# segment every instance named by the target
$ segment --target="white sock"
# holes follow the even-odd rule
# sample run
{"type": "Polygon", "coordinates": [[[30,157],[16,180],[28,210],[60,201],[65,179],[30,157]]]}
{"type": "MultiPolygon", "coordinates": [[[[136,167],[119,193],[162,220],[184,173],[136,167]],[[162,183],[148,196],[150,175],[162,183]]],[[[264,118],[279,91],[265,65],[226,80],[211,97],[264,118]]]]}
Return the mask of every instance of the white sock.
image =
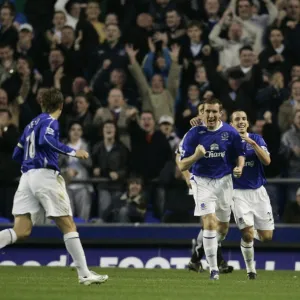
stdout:
{"type": "Polygon", "coordinates": [[[259,241],[261,241],[260,237],[257,230],[254,230],[254,238],[259,241]]]}
{"type": "Polygon", "coordinates": [[[210,267],[210,271],[214,270],[218,270],[217,261],[217,251],[218,245],[217,238],[217,234],[216,230],[203,230],[203,244],[207,261],[208,261],[210,267]]]}
{"type": "Polygon", "coordinates": [[[255,267],[254,264],[254,252],[253,241],[250,243],[246,243],[242,238],[241,240],[241,249],[244,259],[246,265],[247,273],[252,272],[256,273],[255,267]]]}
{"type": "Polygon", "coordinates": [[[196,245],[196,251],[197,251],[202,247],[203,243],[203,230],[201,229],[197,237],[196,242],[197,242],[196,245]]]}
{"type": "Polygon", "coordinates": [[[84,277],[89,276],[90,272],[88,268],[85,255],[79,236],[78,232],[71,232],[64,235],[64,240],[66,247],[67,250],[72,257],[78,273],[78,275],[84,277]]]}
{"type": "Polygon", "coordinates": [[[10,244],[14,244],[17,240],[17,236],[14,230],[12,228],[10,229],[6,229],[1,231],[0,234],[0,249],[1,249],[10,244]]]}

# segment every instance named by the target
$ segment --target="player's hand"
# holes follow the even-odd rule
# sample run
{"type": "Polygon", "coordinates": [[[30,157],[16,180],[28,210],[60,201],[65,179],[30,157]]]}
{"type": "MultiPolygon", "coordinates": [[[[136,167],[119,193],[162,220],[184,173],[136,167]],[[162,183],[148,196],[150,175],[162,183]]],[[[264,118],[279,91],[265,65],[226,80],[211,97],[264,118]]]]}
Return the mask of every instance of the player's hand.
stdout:
{"type": "Polygon", "coordinates": [[[109,173],[110,178],[114,181],[118,180],[119,179],[119,175],[115,172],[113,172],[113,171],[109,173]]]}
{"type": "Polygon", "coordinates": [[[206,152],[205,148],[201,145],[198,145],[196,149],[194,154],[197,159],[198,159],[202,158],[205,154],[206,152]]]}
{"type": "Polygon", "coordinates": [[[101,169],[99,168],[94,168],[93,173],[93,174],[95,177],[99,177],[101,173],[101,169]]]}
{"type": "Polygon", "coordinates": [[[88,159],[89,157],[89,153],[87,151],[83,150],[77,150],[76,153],[75,157],[79,158],[80,159],[88,159]]]}
{"type": "Polygon", "coordinates": [[[241,137],[244,141],[253,146],[257,143],[248,136],[247,137],[247,133],[246,135],[241,135],[241,137]]]}
{"type": "Polygon", "coordinates": [[[233,170],[233,176],[236,178],[240,178],[242,175],[242,171],[244,170],[240,167],[235,167],[233,170]]]}
{"type": "Polygon", "coordinates": [[[201,121],[202,122],[200,118],[200,117],[197,116],[197,117],[191,119],[190,121],[190,125],[193,127],[201,125],[201,121]]]}

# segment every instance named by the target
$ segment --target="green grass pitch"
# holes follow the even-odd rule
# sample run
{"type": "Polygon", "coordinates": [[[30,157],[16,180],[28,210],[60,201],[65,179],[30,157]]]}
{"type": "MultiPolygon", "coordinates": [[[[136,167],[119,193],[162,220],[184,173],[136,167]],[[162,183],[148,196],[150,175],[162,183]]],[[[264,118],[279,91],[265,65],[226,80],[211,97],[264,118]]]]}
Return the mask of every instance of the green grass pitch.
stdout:
{"type": "Polygon", "coordinates": [[[78,284],[75,270],[68,268],[34,267],[0,267],[0,300],[7,300],[95,300],[170,300],[194,300],[198,299],[235,300],[246,300],[250,299],[259,300],[271,299],[270,300],[300,299],[300,273],[284,271],[259,271],[258,279],[254,281],[247,281],[245,271],[235,271],[231,274],[221,276],[219,281],[213,282],[208,280],[208,272],[198,274],[184,270],[170,270],[154,269],[150,270],[140,269],[103,269],[93,268],[93,270],[102,274],[108,274],[110,277],[109,281],[102,285],[82,286],[78,284]]]}

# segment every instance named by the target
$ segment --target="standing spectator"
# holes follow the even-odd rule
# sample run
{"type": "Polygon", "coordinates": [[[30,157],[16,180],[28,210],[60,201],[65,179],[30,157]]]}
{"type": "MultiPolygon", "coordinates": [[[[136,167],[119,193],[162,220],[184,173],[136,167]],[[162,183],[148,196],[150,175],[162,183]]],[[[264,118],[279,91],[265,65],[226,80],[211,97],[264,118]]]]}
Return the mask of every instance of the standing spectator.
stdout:
{"type": "Polygon", "coordinates": [[[291,94],[290,99],[287,100],[280,106],[279,110],[278,119],[280,129],[282,133],[288,130],[292,124],[293,122],[293,114],[295,111],[300,109],[300,80],[296,80],[292,82],[291,87],[291,94]]]}
{"type": "Polygon", "coordinates": [[[166,12],[165,22],[166,24],[166,33],[168,38],[168,42],[170,45],[175,44],[180,44],[183,42],[183,38],[186,32],[185,25],[181,16],[177,10],[175,9],[171,9],[166,12]]]}
{"type": "Polygon", "coordinates": [[[286,223],[299,224],[300,222],[300,189],[299,187],[296,193],[296,201],[292,200],[291,201],[287,203],[284,215],[284,222],[286,223]]]}
{"type": "Polygon", "coordinates": [[[118,222],[123,223],[137,223],[135,222],[143,223],[146,211],[146,200],[143,194],[143,187],[141,178],[137,177],[132,177],[128,180],[127,191],[120,197],[119,202],[120,208],[118,212],[118,222]]]}
{"type": "Polygon", "coordinates": [[[97,186],[98,194],[98,217],[103,221],[111,220],[114,204],[120,196],[123,185],[123,181],[127,173],[128,161],[128,149],[118,140],[117,133],[117,129],[115,123],[112,121],[106,121],[103,125],[103,141],[95,145],[92,152],[93,164],[93,173],[94,177],[99,177],[108,179],[111,183],[108,188],[100,185],[97,186]]]}
{"type": "Polygon", "coordinates": [[[67,0],[57,0],[54,7],[56,11],[63,11],[66,17],[66,25],[68,25],[75,29],[77,24],[79,20],[81,9],[81,1],[79,0],[71,0],[73,1],[67,0]]]}
{"type": "Polygon", "coordinates": [[[173,155],[169,144],[166,138],[162,132],[158,130],[155,130],[155,122],[153,113],[149,111],[142,112],[140,118],[140,124],[138,124],[137,115],[137,111],[132,111],[131,118],[131,122],[129,126],[129,131],[131,138],[132,147],[131,158],[131,166],[130,170],[134,173],[142,177],[147,187],[147,196],[152,200],[156,216],[162,217],[164,205],[164,192],[162,188],[158,187],[151,183],[152,180],[157,178],[167,161],[171,160],[173,155]]]}
{"type": "Polygon", "coordinates": [[[15,146],[17,145],[19,136],[18,131],[16,126],[11,123],[12,116],[9,110],[5,109],[0,109],[0,200],[0,214],[4,217],[10,218],[11,220],[13,219],[11,215],[12,208],[14,195],[17,188],[17,185],[15,181],[20,174],[19,167],[18,163],[12,160],[12,153],[15,146]]]}
{"type": "MultiPolygon", "coordinates": [[[[73,215],[87,221],[90,216],[92,198],[91,196],[92,188],[89,184],[76,183],[72,183],[72,179],[79,180],[87,180],[89,177],[89,170],[92,166],[92,162],[90,158],[86,160],[80,160],[74,157],[68,156],[60,156],[60,164],[63,176],[66,178],[67,189],[70,199],[73,215]]],[[[70,124],[68,136],[69,136],[67,145],[73,149],[78,150],[82,150],[89,151],[87,144],[82,137],[83,133],[83,129],[81,123],[74,122],[70,124]]]]}
{"type": "Polygon", "coordinates": [[[169,75],[166,90],[164,87],[164,81],[161,75],[154,75],[151,80],[151,87],[149,87],[147,80],[140,66],[136,60],[137,51],[131,47],[127,46],[126,50],[130,60],[130,64],[129,69],[136,82],[141,95],[142,101],[142,110],[149,110],[153,112],[156,121],[159,121],[159,118],[163,115],[168,115],[174,117],[174,113],[175,101],[179,85],[180,66],[178,65],[179,47],[174,45],[170,53],[172,61],[171,67],[169,75]]]}
{"type": "Polygon", "coordinates": [[[159,121],[159,124],[160,130],[165,136],[169,143],[172,153],[175,153],[176,149],[177,149],[180,142],[180,140],[175,131],[174,130],[174,120],[172,117],[165,115],[167,116],[162,116],[159,121]]]}
{"type": "Polygon", "coordinates": [[[16,29],[13,25],[13,23],[15,16],[15,10],[14,12],[12,6],[2,6],[0,10],[0,20],[1,24],[0,37],[0,43],[9,45],[12,49],[15,49],[17,43],[18,37],[18,33],[16,29]]]}
{"type": "Polygon", "coordinates": [[[223,28],[228,18],[232,13],[231,9],[227,9],[218,23],[214,27],[209,36],[210,41],[212,46],[219,52],[219,64],[225,72],[229,68],[237,65],[240,63],[239,54],[239,50],[244,46],[253,46],[254,52],[257,54],[259,54],[262,48],[261,43],[262,36],[257,31],[255,26],[250,23],[244,23],[241,19],[237,17],[233,18],[228,27],[228,39],[222,38],[220,36],[223,28]]]}
{"type": "Polygon", "coordinates": [[[93,123],[98,128],[107,121],[111,121],[115,123],[118,129],[119,137],[121,142],[129,149],[131,148],[130,136],[128,132],[128,118],[131,113],[136,110],[135,108],[126,104],[121,90],[114,88],[109,92],[108,101],[108,106],[98,109],[95,115],[93,123]]]}
{"type": "Polygon", "coordinates": [[[55,48],[55,46],[61,42],[61,33],[62,29],[66,24],[66,16],[64,12],[60,11],[56,11],[54,14],[52,22],[53,27],[49,30],[47,30],[46,35],[46,39],[50,47],[55,48]]]}
{"type": "Polygon", "coordinates": [[[11,45],[9,44],[0,44],[0,85],[2,85],[4,81],[11,77],[16,70],[16,62],[14,58],[14,51],[11,45]]]}

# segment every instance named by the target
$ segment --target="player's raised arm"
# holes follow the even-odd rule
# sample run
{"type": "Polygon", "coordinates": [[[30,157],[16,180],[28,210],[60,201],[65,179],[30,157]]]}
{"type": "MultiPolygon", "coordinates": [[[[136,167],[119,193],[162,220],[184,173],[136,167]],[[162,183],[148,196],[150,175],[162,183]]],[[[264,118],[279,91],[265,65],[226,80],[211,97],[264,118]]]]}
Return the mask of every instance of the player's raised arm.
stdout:
{"type": "Polygon", "coordinates": [[[246,142],[252,146],[258,158],[261,162],[263,164],[266,166],[268,166],[271,162],[270,154],[269,154],[266,143],[265,142],[261,137],[258,142],[258,143],[252,139],[247,135],[241,137],[246,142]]]}
{"type": "Polygon", "coordinates": [[[187,133],[183,139],[183,140],[180,151],[181,156],[179,161],[178,162],[178,166],[181,172],[189,170],[195,162],[202,158],[205,155],[206,151],[202,145],[197,144],[197,140],[195,134],[199,133],[198,132],[196,128],[193,128],[187,133]]]}
{"type": "Polygon", "coordinates": [[[17,145],[14,149],[13,155],[12,156],[13,160],[14,160],[22,164],[24,155],[24,133],[23,133],[17,145]]]}

